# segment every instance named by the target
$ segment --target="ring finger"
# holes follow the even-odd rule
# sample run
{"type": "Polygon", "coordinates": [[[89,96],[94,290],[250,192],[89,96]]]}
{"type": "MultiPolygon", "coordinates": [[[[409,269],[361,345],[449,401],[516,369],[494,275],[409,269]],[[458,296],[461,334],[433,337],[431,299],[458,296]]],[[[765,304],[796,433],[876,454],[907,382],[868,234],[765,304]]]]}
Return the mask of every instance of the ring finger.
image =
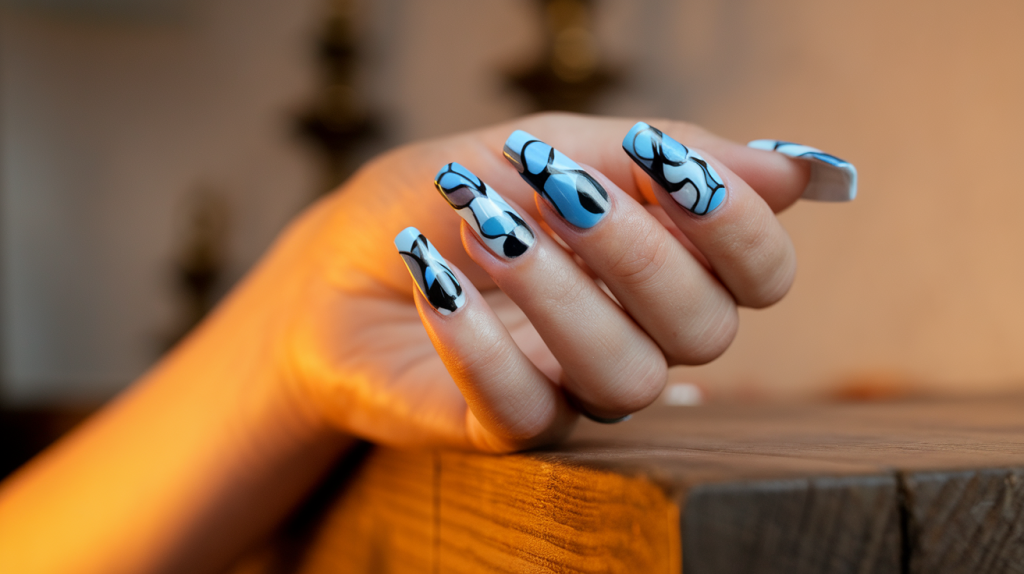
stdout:
{"type": "Polygon", "coordinates": [[[790,239],[766,201],[729,169],[709,156],[704,156],[644,122],[639,122],[626,135],[621,145],[636,165],[635,178],[642,191],[650,190],[670,218],[706,259],[739,304],[750,307],[765,307],[778,301],[790,289],[796,270],[796,256],[790,239]]]}

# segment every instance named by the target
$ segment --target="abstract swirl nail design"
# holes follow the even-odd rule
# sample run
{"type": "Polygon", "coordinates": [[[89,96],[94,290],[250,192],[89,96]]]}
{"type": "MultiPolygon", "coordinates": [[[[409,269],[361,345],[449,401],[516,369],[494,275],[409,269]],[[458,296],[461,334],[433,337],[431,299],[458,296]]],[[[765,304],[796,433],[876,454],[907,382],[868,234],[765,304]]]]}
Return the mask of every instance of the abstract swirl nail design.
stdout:
{"type": "Polygon", "coordinates": [[[465,305],[465,294],[458,280],[449,267],[446,261],[420,231],[412,226],[400,232],[394,240],[395,245],[405,262],[418,287],[433,307],[443,315],[448,315],[465,305]]]}
{"type": "Polygon", "coordinates": [[[590,228],[597,224],[604,216],[610,205],[607,193],[599,183],[576,163],[544,142],[521,130],[517,130],[509,136],[504,146],[504,154],[507,160],[515,166],[525,180],[543,197],[548,200],[565,220],[579,228],[590,228]]]}
{"type": "Polygon", "coordinates": [[[533,232],[514,209],[493,189],[465,167],[455,162],[448,164],[439,171],[435,178],[435,185],[442,195],[457,212],[476,232],[491,251],[508,259],[516,258],[521,255],[535,243],[536,238],[533,232]]]}
{"type": "Polygon", "coordinates": [[[721,205],[727,193],[723,181],[717,172],[698,154],[659,130],[643,122],[639,122],[626,134],[622,145],[627,154],[659,184],[665,189],[676,202],[696,215],[707,215],[721,205]]]}
{"type": "Polygon", "coordinates": [[[805,199],[840,202],[853,200],[857,193],[857,171],[853,164],[814,148],[789,142],[774,140],[755,140],[748,143],[751,148],[775,151],[796,159],[807,160],[811,166],[811,177],[802,194],[805,199]]]}

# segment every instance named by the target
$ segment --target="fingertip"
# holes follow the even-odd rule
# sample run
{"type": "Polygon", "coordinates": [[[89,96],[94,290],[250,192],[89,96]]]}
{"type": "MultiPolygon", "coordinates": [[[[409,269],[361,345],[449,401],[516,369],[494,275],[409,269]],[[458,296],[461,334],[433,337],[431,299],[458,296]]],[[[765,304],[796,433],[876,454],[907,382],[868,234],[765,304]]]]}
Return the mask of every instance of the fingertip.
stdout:
{"type": "Polygon", "coordinates": [[[526,152],[527,145],[534,142],[541,142],[538,138],[525,131],[517,129],[510,134],[503,145],[503,154],[508,161],[522,174],[526,171],[526,163],[523,156],[526,152]]]}
{"type": "Polygon", "coordinates": [[[810,180],[811,168],[807,162],[793,159],[777,152],[735,144],[727,153],[733,155],[727,159],[734,172],[746,181],[768,204],[776,213],[787,208],[800,199],[810,180]]]}
{"type": "Polygon", "coordinates": [[[394,244],[398,252],[407,251],[411,245],[415,242],[416,238],[421,234],[417,228],[411,226],[405,228],[396,235],[394,239],[394,244]]]}
{"type": "Polygon", "coordinates": [[[648,141],[642,143],[637,141],[638,136],[646,130],[651,129],[650,125],[642,121],[637,121],[630,129],[623,138],[622,143],[623,150],[628,154],[633,155],[632,151],[646,151],[645,157],[653,159],[653,150],[650,146],[650,142],[648,141]]]}
{"type": "Polygon", "coordinates": [[[462,281],[456,275],[451,265],[416,227],[407,227],[395,236],[394,243],[416,285],[421,293],[435,310],[442,315],[449,315],[457,311],[465,305],[466,300],[463,282],[469,283],[461,273],[462,281]]]}
{"type": "Polygon", "coordinates": [[[471,448],[484,452],[495,454],[508,454],[561,442],[570,436],[579,419],[579,414],[563,399],[558,402],[551,418],[546,425],[532,429],[525,429],[525,433],[503,428],[489,429],[487,425],[483,424],[472,409],[467,408],[466,419],[466,438],[471,448]]]}
{"type": "Polygon", "coordinates": [[[773,140],[754,140],[747,144],[750,148],[773,151],[798,161],[807,165],[810,171],[809,179],[801,194],[802,198],[819,201],[834,202],[850,202],[857,196],[857,170],[852,163],[812,147],[785,141],[773,140]]]}
{"type": "MultiPolygon", "coordinates": [[[[755,190],[775,212],[781,211],[796,202],[807,187],[811,177],[811,169],[807,161],[795,159],[778,152],[743,145],[691,126],[678,126],[676,122],[666,122],[663,134],[716,160],[716,165],[725,166],[755,190]]],[[[627,146],[626,152],[640,168],[644,168],[643,148],[632,154],[627,146]]],[[[649,131],[660,131],[656,127],[641,123],[633,128],[649,131]]],[[[636,143],[644,144],[641,137],[636,143]]],[[[624,141],[624,146],[631,142],[624,141]]]]}

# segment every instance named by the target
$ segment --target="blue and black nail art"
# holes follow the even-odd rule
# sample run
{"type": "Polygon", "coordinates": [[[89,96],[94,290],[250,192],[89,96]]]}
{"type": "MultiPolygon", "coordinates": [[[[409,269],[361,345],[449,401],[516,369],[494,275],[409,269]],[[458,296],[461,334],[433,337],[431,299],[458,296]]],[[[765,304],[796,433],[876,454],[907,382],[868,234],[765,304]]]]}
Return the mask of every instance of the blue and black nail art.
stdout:
{"type": "Polygon", "coordinates": [[[518,130],[510,135],[504,146],[504,155],[517,169],[525,180],[542,196],[548,200],[565,220],[579,228],[590,228],[597,224],[609,209],[608,194],[599,183],[576,163],[550,146],[524,131],[518,130]]]}
{"type": "Polygon", "coordinates": [[[521,255],[535,243],[536,239],[534,233],[513,208],[493,189],[465,167],[455,162],[448,164],[439,171],[435,178],[435,185],[445,199],[470,226],[477,232],[487,247],[497,254],[509,259],[515,258],[521,255]]]}
{"type": "Polygon", "coordinates": [[[727,192],[723,181],[717,172],[697,153],[645,122],[639,122],[626,134],[622,145],[627,154],[683,207],[697,215],[708,215],[723,203],[727,192]]]}
{"type": "Polygon", "coordinates": [[[395,245],[405,262],[418,287],[433,307],[443,315],[448,315],[465,305],[465,294],[457,278],[441,255],[418,229],[410,226],[399,233],[394,240],[395,245]]]}
{"type": "Polygon", "coordinates": [[[775,151],[796,159],[807,160],[811,166],[811,177],[802,194],[802,198],[823,201],[852,201],[857,195],[857,170],[851,163],[812,147],[778,140],[755,140],[748,143],[751,148],[775,151]]]}

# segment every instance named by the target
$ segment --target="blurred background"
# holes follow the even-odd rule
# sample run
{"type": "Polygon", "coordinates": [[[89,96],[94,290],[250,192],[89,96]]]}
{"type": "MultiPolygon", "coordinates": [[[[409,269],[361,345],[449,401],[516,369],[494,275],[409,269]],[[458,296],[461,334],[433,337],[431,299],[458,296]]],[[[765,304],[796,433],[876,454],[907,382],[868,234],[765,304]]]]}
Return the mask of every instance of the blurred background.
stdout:
{"type": "Polygon", "coordinates": [[[375,152],[403,142],[473,128],[542,108],[685,119],[740,141],[769,137],[812,145],[857,164],[861,194],[851,205],[800,203],[782,216],[800,254],[800,273],[788,299],[767,311],[744,311],[740,336],[724,357],[707,366],[673,370],[674,381],[698,384],[711,400],[873,398],[920,394],[1002,392],[1024,387],[1024,189],[1017,170],[1024,160],[1024,3],[1014,0],[959,2],[935,0],[840,2],[739,0],[0,0],[0,402],[9,460],[15,460],[123,388],[144,371],[250,267],[291,217],[375,152]]]}

